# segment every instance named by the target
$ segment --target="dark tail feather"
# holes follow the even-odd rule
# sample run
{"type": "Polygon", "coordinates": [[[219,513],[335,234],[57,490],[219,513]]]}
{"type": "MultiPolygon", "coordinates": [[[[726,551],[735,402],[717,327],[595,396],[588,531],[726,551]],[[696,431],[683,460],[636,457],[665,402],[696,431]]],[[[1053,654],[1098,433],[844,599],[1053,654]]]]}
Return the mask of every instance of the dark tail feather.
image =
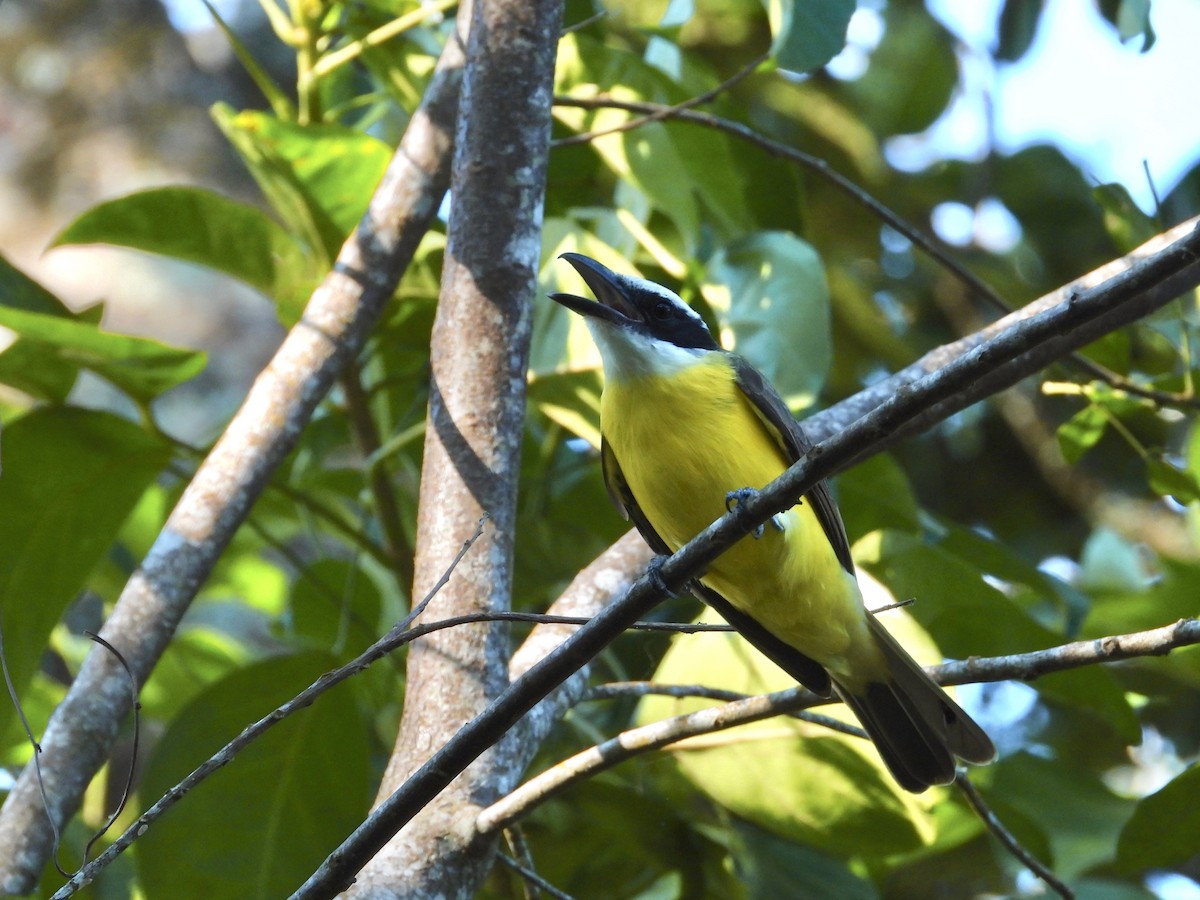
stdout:
{"type": "Polygon", "coordinates": [[[870,628],[885,659],[891,676],[888,682],[873,682],[854,692],[837,684],[838,693],[855,714],[877,747],[886,765],[901,786],[912,792],[921,792],[931,785],[951,783],[955,775],[955,757],[971,763],[986,763],[995,758],[995,749],[987,735],[917,664],[873,617],[869,616],[870,628]]]}

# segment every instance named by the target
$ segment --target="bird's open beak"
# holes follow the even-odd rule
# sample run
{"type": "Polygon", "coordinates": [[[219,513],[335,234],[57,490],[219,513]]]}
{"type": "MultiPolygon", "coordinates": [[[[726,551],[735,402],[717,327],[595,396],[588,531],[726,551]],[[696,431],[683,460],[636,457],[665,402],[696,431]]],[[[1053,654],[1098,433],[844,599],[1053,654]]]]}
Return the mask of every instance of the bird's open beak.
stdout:
{"type": "Polygon", "coordinates": [[[641,322],[642,316],[626,296],[620,277],[605,266],[584,255],[568,252],[559,256],[572,265],[595,295],[596,301],[566,293],[550,293],[549,298],[582,315],[605,320],[617,325],[641,322]]]}

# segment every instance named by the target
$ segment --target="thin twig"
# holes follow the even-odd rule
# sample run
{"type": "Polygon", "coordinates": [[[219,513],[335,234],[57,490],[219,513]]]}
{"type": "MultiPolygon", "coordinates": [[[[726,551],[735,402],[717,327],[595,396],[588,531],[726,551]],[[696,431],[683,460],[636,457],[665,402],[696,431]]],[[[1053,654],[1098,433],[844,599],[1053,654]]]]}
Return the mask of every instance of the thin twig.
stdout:
{"type": "Polygon", "coordinates": [[[543,878],[534,871],[507,854],[497,852],[497,858],[505,865],[517,873],[524,879],[557,900],[574,900],[572,895],[565,893],[543,878]]]}
{"type": "Polygon", "coordinates": [[[365,476],[374,503],[378,521],[390,561],[390,568],[400,582],[406,595],[411,595],[413,584],[413,549],[407,538],[401,521],[397,499],[388,472],[381,459],[375,459],[382,442],[371,411],[368,396],[361,383],[359,366],[352,362],[342,373],[338,382],[342,389],[346,412],[361,456],[367,461],[365,476]]]}
{"type": "MultiPolygon", "coordinates": [[[[569,136],[551,141],[551,147],[556,148],[586,143],[608,135],[630,131],[648,124],[677,116],[681,112],[712,101],[720,95],[735,86],[754,72],[771,57],[769,51],[756,58],[732,76],[706,92],[673,105],[655,104],[661,108],[639,118],[632,119],[613,127],[569,136]]],[[[554,103],[559,104],[557,96],[554,103]]]]}
{"type": "Polygon", "coordinates": [[[1022,846],[1015,836],[1002,823],[966,775],[965,771],[960,769],[954,782],[966,800],[985,825],[997,838],[1014,858],[1023,864],[1064,900],[1073,900],[1074,892],[1028,850],[1022,846]]]}
{"type": "Polygon", "coordinates": [[[419,616],[448,581],[459,564],[482,534],[488,516],[483,516],[475,530],[422,601],[416,606],[382,638],[350,662],[321,676],[317,681],[245,729],[161,797],[97,858],[84,866],[54,894],[52,900],[61,900],[70,896],[92,881],[98,873],[126,849],[155,821],[181,798],[213,773],[230,762],[246,746],[288,716],[311,705],[318,697],[346,679],[362,671],[395,649],[428,632],[427,628],[409,629],[410,624],[419,616]]]}
{"type": "Polygon", "coordinates": [[[71,877],[60,863],[58,857],[61,841],[61,835],[58,825],[50,811],[50,806],[40,765],[40,756],[43,750],[32,731],[10,673],[4,641],[2,627],[0,627],[0,664],[8,693],[20,720],[29,742],[33,748],[33,759],[38,787],[53,837],[51,857],[55,869],[64,877],[71,877]]]}
{"type": "MultiPolygon", "coordinates": [[[[649,683],[620,683],[594,688],[586,699],[599,699],[656,694],[671,696],[697,696],[728,701],[725,706],[705,709],[628,730],[607,741],[579,753],[539,774],[479,814],[476,827],[484,834],[509,826],[540,804],[575,783],[637,755],[659,749],[682,740],[785,714],[848,734],[865,738],[864,731],[837,719],[806,711],[813,707],[838,702],[798,687],[755,697],[694,685],[665,685],[649,683]]],[[[1200,619],[1186,619],[1161,628],[1067,644],[1030,653],[946,663],[925,669],[937,683],[945,685],[1029,678],[1073,668],[1149,655],[1160,655],[1179,647],[1200,643],[1200,619]]]]}
{"type": "Polygon", "coordinates": [[[133,716],[133,734],[129,766],[121,796],[115,808],[104,824],[91,838],[86,845],[83,854],[83,863],[85,864],[92,848],[108,831],[124,810],[132,790],[135,771],[140,745],[140,715],[141,705],[138,699],[140,689],[136,677],[125,658],[111,643],[97,634],[86,630],[85,635],[111,652],[124,669],[128,676],[131,695],[131,704],[133,716]]]}

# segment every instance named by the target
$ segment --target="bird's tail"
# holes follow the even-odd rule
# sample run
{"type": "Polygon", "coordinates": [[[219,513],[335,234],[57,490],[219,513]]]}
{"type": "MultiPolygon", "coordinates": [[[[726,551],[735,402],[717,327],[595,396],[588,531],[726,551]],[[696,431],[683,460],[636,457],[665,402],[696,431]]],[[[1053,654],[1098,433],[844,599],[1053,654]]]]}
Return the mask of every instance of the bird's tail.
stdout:
{"type": "Polygon", "coordinates": [[[836,692],[855,714],[878,749],[885,763],[899,784],[907,790],[918,793],[933,785],[950,783],[955,777],[956,757],[970,763],[984,764],[995,759],[995,749],[988,735],[923,670],[872,615],[868,615],[870,629],[886,663],[888,677],[852,689],[835,681],[836,692]]]}

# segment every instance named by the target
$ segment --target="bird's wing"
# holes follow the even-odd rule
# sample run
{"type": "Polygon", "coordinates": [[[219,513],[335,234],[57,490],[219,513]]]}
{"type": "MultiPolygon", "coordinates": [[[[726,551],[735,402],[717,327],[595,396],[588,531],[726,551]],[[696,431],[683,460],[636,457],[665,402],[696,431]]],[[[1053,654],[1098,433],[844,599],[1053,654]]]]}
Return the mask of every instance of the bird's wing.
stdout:
{"type": "MultiPolygon", "coordinates": [[[[790,462],[794,463],[811,449],[812,444],[774,387],[754,368],[742,358],[731,354],[738,385],[749,400],[762,421],[774,435],[790,462]]],[[[803,496],[810,504],[839,561],[846,571],[854,574],[854,568],[844,524],[827,482],[821,481],[803,496]]]]}
{"type": "MultiPolygon", "coordinates": [[[[712,608],[761,652],[808,689],[822,696],[830,696],[832,688],[828,673],[823,666],[776,637],[750,616],[734,607],[718,592],[694,579],[688,585],[689,590],[712,608]]],[[[623,517],[632,522],[651,548],[660,555],[669,555],[673,552],[644,515],[626,481],[618,461],[608,444],[602,438],[601,451],[602,472],[608,492],[623,517]]]]}

